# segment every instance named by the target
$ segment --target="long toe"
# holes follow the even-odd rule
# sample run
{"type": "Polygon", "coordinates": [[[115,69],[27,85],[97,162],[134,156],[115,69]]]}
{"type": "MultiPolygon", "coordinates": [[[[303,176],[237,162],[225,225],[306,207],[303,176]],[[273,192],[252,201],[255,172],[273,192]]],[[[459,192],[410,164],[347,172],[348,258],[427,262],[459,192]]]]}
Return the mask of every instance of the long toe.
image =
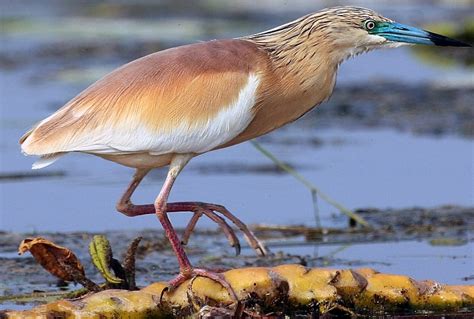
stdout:
{"type": "Polygon", "coordinates": [[[231,246],[235,248],[237,255],[240,253],[240,243],[234,231],[225,220],[224,218],[229,220],[238,228],[242,231],[246,240],[259,256],[263,256],[267,254],[267,250],[265,246],[248,228],[244,223],[223,206],[209,203],[197,202],[176,202],[174,203],[167,203],[167,213],[182,212],[186,211],[194,213],[194,214],[187,226],[181,241],[183,245],[187,244],[188,240],[196,225],[200,217],[204,215],[216,223],[224,232],[231,246]],[[223,218],[217,214],[223,215],[223,218]]]}
{"type": "Polygon", "coordinates": [[[220,205],[208,204],[204,204],[207,208],[217,212],[221,214],[228,219],[238,227],[243,233],[245,238],[249,244],[256,252],[260,256],[264,256],[267,254],[267,250],[265,246],[253,233],[250,229],[248,229],[247,225],[235,216],[228,210],[224,206],[220,205]]]}
{"type": "Polygon", "coordinates": [[[237,256],[240,254],[241,248],[240,242],[234,231],[224,219],[216,214],[214,211],[202,208],[199,207],[198,211],[197,208],[185,229],[181,239],[181,243],[186,246],[188,242],[191,235],[194,230],[197,223],[200,218],[204,215],[213,221],[219,226],[226,236],[231,247],[234,247],[237,256]]]}
{"type": "Polygon", "coordinates": [[[191,279],[191,280],[197,277],[203,277],[208,278],[222,285],[228,292],[232,300],[238,302],[237,296],[235,292],[231,286],[226,280],[223,274],[215,272],[210,271],[205,269],[196,268],[188,272],[179,274],[173,279],[168,282],[168,286],[166,290],[167,292],[171,292],[179,286],[188,280],[191,279]]]}
{"type": "Polygon", "coordinates": [[[235,292],[231,286],[226,280],[223,274],[214,272],[205,269],[201,269],[197,268],[199,269],[194,269],[193,273],[194,272],[195,276],[205,277],[210,279],[222,285],[228,292],[231,297],[234,301],[238,302],[238,300],[237,296],[235,292]]]}
{"type": "Polygon", "coordinates": [[[247,241],[252,248],[256,251],[257,255],[262,256],[266,256],[268,253],[268,251],[265,245],[249,230],[249,234],[244,233],[244,236],[247,241]]]}
{"type": "Polygon", "coordinates": [[[205,209],[202,213],[204,214],[216,223],[217,223],[222,230],[226,236],[228,240],[230,245],[235,248],[236,254],[237,255],[239,255],[241,250],[240,242],[234,231],[223,218],[217,215],[214,211],[205,209]]]}

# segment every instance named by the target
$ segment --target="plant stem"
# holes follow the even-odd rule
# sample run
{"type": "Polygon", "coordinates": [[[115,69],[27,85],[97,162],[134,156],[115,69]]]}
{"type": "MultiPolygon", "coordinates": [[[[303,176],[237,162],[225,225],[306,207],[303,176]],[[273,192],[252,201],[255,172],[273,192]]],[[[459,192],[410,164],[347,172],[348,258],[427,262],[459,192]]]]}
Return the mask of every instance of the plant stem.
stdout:
{"type": "Polygon", "coordinates": [[[322,199],[339,210],[341,212],[353,219],[363,226],[370,228],[371,226],[366,220],[357,214],[353,212],[324,193],[320,189],[315,186],[303,176],[294,169],[285,163],[280,160],[273,154],[265,148],[259,143],[254,140],[250,141],[255,148],[275,163],[279,167],[291,175],[299,181],[305,186],[313,193],[316,193],[322,199]]]}

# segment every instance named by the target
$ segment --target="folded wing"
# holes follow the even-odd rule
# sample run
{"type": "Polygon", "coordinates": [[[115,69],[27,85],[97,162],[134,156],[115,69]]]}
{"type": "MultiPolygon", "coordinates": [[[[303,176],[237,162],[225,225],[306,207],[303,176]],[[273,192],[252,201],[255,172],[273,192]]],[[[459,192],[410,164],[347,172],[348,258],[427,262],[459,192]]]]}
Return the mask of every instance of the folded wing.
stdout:
{"type": "Polygon", "coordinates": [[[92,85],[52,115],[39,123],[20,139],[23,153],[42,156],[44,166],[55,160],[59,154],[76,151],[97,154],[124,154],[138,152],[147,152],[153,155],[173,153],[203,153],[227,142],[243,131],[253,119],[253,107],[257,100],[261,68],[265,58],[252,43],[240,40],[222,40],[185,46],[159,52],[134,61],[116,70],[92,85]]]}

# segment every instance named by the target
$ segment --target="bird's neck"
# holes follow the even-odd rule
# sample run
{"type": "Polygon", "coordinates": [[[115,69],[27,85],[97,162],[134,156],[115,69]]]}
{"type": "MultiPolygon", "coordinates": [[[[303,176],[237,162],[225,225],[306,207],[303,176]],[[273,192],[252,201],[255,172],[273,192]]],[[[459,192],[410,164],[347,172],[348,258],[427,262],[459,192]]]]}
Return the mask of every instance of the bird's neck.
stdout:
{"type": "MultiPolygon", "coordinates": [[[[293,101],[299,101],[297,108],[302,110],[302,114],[315,106],[327,100],[332,94],[335,85],[337,72],[339,63],[327,58],[326,52],[313,48],[288,45],[271,41],[260,42],[254,41],[260,49],[266,51],[269,58],[270,64],[272,86],[279,88],[278,96],[293,101]]],[[[295,118],[301,116],[301,114],[296,114],[295,118]]]]}
{"type": "Polygon", "coordinates": [[[348,56],[343,50],[335,52],[331,38],[322,34],[309,36],[301,31],[305,24],[305,19],[298,21],[298,25],[291,27],[291,24],[282,27],[262,33],[249,36],[245,39],[255,43],[259,48],[267,53],[272,64],[274,72],[280,76],[283,81],[297,82],[299,87],[303,90],[314,88],[319,88],[322,84],[333,83],[339,66],[348,56]]]}

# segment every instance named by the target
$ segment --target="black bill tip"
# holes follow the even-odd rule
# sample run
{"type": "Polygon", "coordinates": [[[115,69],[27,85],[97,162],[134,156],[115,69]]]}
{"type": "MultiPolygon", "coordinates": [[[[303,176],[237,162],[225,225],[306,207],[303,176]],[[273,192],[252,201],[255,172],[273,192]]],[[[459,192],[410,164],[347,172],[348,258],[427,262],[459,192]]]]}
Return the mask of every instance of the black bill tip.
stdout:
{"type": "Polygon", "coordinates": [[[439,46],[461,47],[472,47],[472,45],[461,41],[457,40],[444,36],[430,32],[428,32],[428,37],[429,39],[434,45],[439,46]]]}

